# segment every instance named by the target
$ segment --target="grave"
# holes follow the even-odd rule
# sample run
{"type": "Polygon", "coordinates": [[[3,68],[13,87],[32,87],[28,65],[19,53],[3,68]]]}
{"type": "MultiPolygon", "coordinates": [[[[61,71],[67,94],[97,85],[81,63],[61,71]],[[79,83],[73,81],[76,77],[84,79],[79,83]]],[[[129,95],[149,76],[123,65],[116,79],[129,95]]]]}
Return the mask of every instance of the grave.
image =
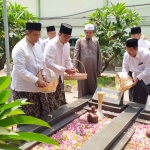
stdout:
{"type": "MultiPolygon", "coordinates": [[[[109,150],[107,149],[114,150],[123,150],[127,144],[129,142],[135,131],[136,130],[132,127],[136,123],[149,124],[148,120],[145,120],[148,118],[140,118],[141,112],[145,111],[149,112],[149,99],[145,108],[144,105],[132,102],[123,102],[122,99],[123,93],[117,93],[117,91],[113,92],[109,91],[106,89],[97,89],[97,91],[95,92],[105,90],[105,95],[103,99],[103,111],[105,107],[107,111],[109,107],[110,114],[103,112],[105,116],[109,117],[114,118],[111,123],[103,128],[79,148],[79,150],[109,150]],[[119,110],[117,116],[115,115],[114,114],[112,110],[119,110]],[[123,105],[123,107],[120,106],[123,105]]],[[[68,124],[77,118],[83,115],[89,111],[89,107],[91,103],[97,105],[96,103],[97,101],[97,97],[95,93],[93,96],[89,95],[74,102],[63,106],[57,110],[56,110],[47,116],[40,118],[47,122],[53,127],[51,129],[39,126],[34,126],[28,125],[20,127],[20,130],[23,131],[29,132],[29,131],[41,133],[50,136],[54,134],[68,124]],[[80,111],[80,114],[76,113],[76,112],[80,111]]],[[[38,144],[37,142],[26,142],[28,143],[24,143],[18,148],[25,150],[31,150],[34,146],[38,144]]]]}

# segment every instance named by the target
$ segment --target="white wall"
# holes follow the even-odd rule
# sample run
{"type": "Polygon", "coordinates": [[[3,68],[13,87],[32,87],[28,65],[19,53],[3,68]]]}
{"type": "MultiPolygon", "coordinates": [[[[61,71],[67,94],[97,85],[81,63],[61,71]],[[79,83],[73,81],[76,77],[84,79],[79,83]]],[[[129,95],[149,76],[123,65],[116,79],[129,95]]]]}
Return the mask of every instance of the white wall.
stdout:
{"type": "Polygon", "coordinates": [[[37,1],[39,0],[7,0],[14,4],[16,1],[16,3],[22,5],[20,6],[28,7],[28,11],[31,13],[36,14],[34,15],[38,16],[38,5],[37,1]]]}
{"type": "MultiPolygon", "coordinates": [[[[104,4],[105,5],[111,6],[110,2],[116,4],[120,2],[122,2],[122,3],[126,2],[126,6],[133,5],[150,3],[150,0],[121,0],[123,1],[117,0],[95,0],[91,1],[87,0],[9,0],[13,3],[16,2],[22,5],[23,6],[27,6],[29,11],[37,16],[39,16],[38,3],[38,1],[40,1],[40,17],[54,17],[65,16],[74,14],[94,9],[98,8],[102,8],[104,4]]],[[[69,17],[67,17],[71,19],[55,19],[45,20],[41,20],[42,25],[43,29],[42,27],[41,37],[44,38],[47,36],[46,33],[46,26],[53,25],[57,26],[56,27],[57,33],[59,30],[60,24],[63,23],[68,23],[72,25],[73,27],[73,31],[72,36],[75,37],[79,37],[80,34],[84,34],[83,31],[84,27],[83,23],[87,22],[87,19],[81,17],[87,17],[87,14],[92,13],[92,11],[86,13],[69,17]],[[81,18],[79,19],[74,19],[76,18],[81,18]]],[[[150,16],[150,5],[146,5],[148,6],[136,7],[130,7],[130,9],[133,9],[140,13],[140,16],[150,16]]],[[[150,19],[149,18],[149,23],[146,19],[146,24],[149,24],[148,26],[143,26],[142,24],[142,31],[147,37],[150,41],[150,19]]]]}
{"type": "MultiPolygon", "coordinates": [[[[55,17],[66,16],[78,13],[88,11],[86,10],[91,10],[96,8],[99,7],[101,8],[103,5],[103,1],[99,0],[94,0],[94,4],[93,1],[81,0],[62,0],[64,1],[58,0],[50,0],[52,1],[46,0],[41,0],[41,17],[55,17]]],[[[84,13],[84,14],[67,17],[67,19],[56,19],[45,20],[41,20],[41,24],[42,23],[44,28],[47,26],[51,25],[55,25],[58,33],[61,22],[62,23],[67,23],[73,26],[73,31],[72,36],[75,37],[79,37],[81,33],[82,34],[83,34],[84,26],[83,24],[88,20],[80,17],[87,17],[87,15],[88,13],[84,13]],[[82,18],[80,19],[75,19],[77,18],[82,18]],[[72,19],[68,19],[69,18],[74,18],[72,19]]],[[[42,37],[44,37],[46,33],[46,29],[45,28],[45,33],[43,29],[42,32],[42,37]]],[[[88,12],[90,13],[92,12],[88,12]]]]}
{"type": "Polygon", "coordinates": [[[84,11],[90,10],[91,9],[95,9],[97,7],[102,7],[103,3],[103,1],[99,0],[94,0],[94,3],[93,1],[81,0],[73,0],[75,1],[71,0],[41,0],[41,16],[49,17],[60,16],[68,15],[78,13],[84,11]]]}
{"type": "Polygon", "coordinates": [[[110,6],[111,1],[113,4],[122,3],[126,3],[126,5],[132,5],[143,4],[150,3],[150,1],[148,0],[120,0],[122,1],[118,0],[108,0],[108,5],[110,6]]]}

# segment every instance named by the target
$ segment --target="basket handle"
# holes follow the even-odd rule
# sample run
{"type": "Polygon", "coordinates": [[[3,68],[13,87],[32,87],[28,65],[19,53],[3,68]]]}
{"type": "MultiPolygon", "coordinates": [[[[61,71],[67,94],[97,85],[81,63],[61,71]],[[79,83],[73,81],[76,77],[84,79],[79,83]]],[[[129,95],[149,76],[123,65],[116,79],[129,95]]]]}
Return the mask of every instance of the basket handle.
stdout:
{"type": "Polygon", "coordinates": [[[37,76],[39,72],[45,70],[50,70],[47,68],[42,68],[44,69],[40,69],[36,75],[37,76]]]}
{"type": "MultiPolygon", "coordinates": [[[[51,74],[53,74],[55,73],[51,70],[47,68],[42,68],[44,69],[40,69],[36,75],[37,76],[38,75],[40,71],[47,70],[51,72],[51,74]]],[[[35,85],[36,86],[38,87],[38,84],[36,82],[35,85]]]]}
{"type": "Polygon", "coordinates": [[[83,63],[77,59],[71,59],[77,61],[80,63],[81,63],[81,64],[83,67],[84,69],[85,74],[86,72],[86,71],[85,67],[83,63]]]}

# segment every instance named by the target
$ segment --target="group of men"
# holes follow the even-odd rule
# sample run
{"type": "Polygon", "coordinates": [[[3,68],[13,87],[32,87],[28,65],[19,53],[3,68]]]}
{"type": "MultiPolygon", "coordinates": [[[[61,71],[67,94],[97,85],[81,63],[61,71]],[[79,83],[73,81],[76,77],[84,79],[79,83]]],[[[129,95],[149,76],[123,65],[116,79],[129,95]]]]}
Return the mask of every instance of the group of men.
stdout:
{"type": "MultiPolygon", "coordinates": [[[[34,104],[22,106],[23,111],[27,114],[38,118],[44,115],[48,114],[52,111],[57,109],[66,103],[63,92],[62,93],[63,75],[65,71],[68,74],[75,74],[76,70],[74,67],[70,57],[70,46],[69,41],[71,37],[72,30],[72,26],[68,24],[64,23],[61,24],[59,32],[57,36],[56,35],[55,27],[51,26],[47,27],[48,38],[44,40],[40,39],[41,23],[36,23],[26,22],[26,36],[20,41],[16,44],[12,51],[12,56],[14,65],[12,73],[12,81],[11,86],[14,100],[22,98],[26,98],[30,102],[34,104]],[[44,68],[48,68],[54,71],[58,79],[58,84],[55,93],[41,93],[40,88],[46,87],[49,83],[44,80],[39,79],[36,75],[39,71],[44,68]]],[[[88,79],[84,81],[79,81],[78,92],[79,90],[79,98],[84,96],[87,94],[94,94],[97,87],[97,76],[101,76],[100,75],[102,71],[101,64],[101,56],[98,41],[92,37],[94,33],[94,27],[91,23],[85,26],[85,37],[78,40],[75,47],[75,51],[74,55],[75,59],[81,60],[84,64],[88,75],[88,79]]],[[[79,72],[83,72],[80,64],[75,64],[79,71],[79,72]]]]}
{"type": "MultiPolygon", "coordinates": [[[[71,37],[72,30],[72,26],[68,24],[64,23],[61,24],[59,32],[57,36],[56,35],[55,27],[51,26],[47,27],[48,38],[44,40],[40,39],[41,23],[34,23],[26,22],[26,36],[22,40],[17,43],[13,49],[12,54],[13,61],[14,65],[12,73],[12,80],[11,87],[13,92],[13,96],[14,100],[22,98],[27,98],[29,102],[34,104],[23,106],[22,108],[26,115],[30,115],[35,117],[39,117],[43,115],[48,114],[52,111],[57,109],[61,106],[67,103],[65,99],[64,93],[62,91],[63,79],[63,75],[65,71],[68,74],[75,74],[76,70],[74,67],[78,68],[79,72],[84,72],[84,71],[80,63],[77,62],[73,64],[71,60],[70,53],[70,46],[69,41],[71,37]],[[58,79],[58,84],[55,92],[46,94],[40,92],[40,88],[44,88],[48,85],[48,81],[39,79],[36,75],[39,71],[44,68],[48,68],[54,71],[58,79]]],[[[128,73],[133,79],[134,83],[134,87],[130,91],[129,96],[131,101],[137,102],[145,104],[147,99],[148,94],[150,94],[150,42],[146,40],[141,38],[141,27],[135,27],[131,29],[131,38],[126,41],[126,51],[124,55],[123,62],[122,71],[128,73]]],[[[83,63],[87,73],[87,80],[82,80],[78,81],[78,99],[88,94],[94,94],[97,87],[97,77],[101,76],[102,70],[102,61],[99,43],[97,39],[93,37],[94,31],[94,25],[88,24],[84,27],[85,37],[78,39],[75,46],[74,51],[74,59],[80,60],[83,63]]]]}

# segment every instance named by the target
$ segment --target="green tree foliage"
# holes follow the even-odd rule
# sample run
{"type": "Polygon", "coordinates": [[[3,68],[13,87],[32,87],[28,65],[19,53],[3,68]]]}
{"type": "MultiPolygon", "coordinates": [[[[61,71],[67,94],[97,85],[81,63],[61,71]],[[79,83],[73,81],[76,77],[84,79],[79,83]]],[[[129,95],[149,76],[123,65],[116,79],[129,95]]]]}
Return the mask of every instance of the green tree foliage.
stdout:
{"type": "Polygon", "coordinates": [[[129,36],[129,35],[126,29],[128,29],[139,24],[141,20],[138,13],[136,11],[128,9],[125,7],[125,3],[119,3],[116,5],[115,5],[111,3],[111,7],[106,6],[101,9],[95,9],[97,10],[93,13],[88,15],[89,17],[89,22],[87,23],[91,23],[95,25],[96,26],[95,35],[98,39],[100,44],[103,58],[103,72],[111,63],[115,63],[115,65],[122,62],[122,57],[124,53],[125,49],[125,42],[129,36]]]}
{"type": "Polygon", "coordinates": [[[3,150],[19,150],[19,148],[16,148],[21,144],[21,140],[28,141],[36,141],[44,143],[58,145],[58,143],[54,140],[42,134],[35,133],[29,132],[16,132],[12,130],[12,128],[14,125],[21,124],[30,124],[44,126],[49,128],[51,126],[44,121],[30,116],[26,116],[22,110],[19,108],[23,105],[28,105],[32,103],[26,102],[26,99],[19,99],[10,103],[7,102],[7,101],[10,96],[10,89],[6,89],[9,87],[11,80],[9,76],[4,76],[6,77],[0,77],[0,149],[3,150]]]}
{"type": "MultiPolygon", "coordinates": [[[[11,2],[7,2],[8,4],[7,9],[8,15],[8,19],[9,37],[9,45],[10,55],[13,48],[18,41],[25,36],[25,24],[27,21],[31,21],[36,22],[38,19],[32,14],[27,11],[27,7],[23,7],[17,3],[13,4],[11,2]]],[[[0,0],[0,70],[4,68],[5,60],[6,62],[5,49],[5,45],[4,28],[4,22],[3,7],[3,2],[4,1],[0,0]]]]}

